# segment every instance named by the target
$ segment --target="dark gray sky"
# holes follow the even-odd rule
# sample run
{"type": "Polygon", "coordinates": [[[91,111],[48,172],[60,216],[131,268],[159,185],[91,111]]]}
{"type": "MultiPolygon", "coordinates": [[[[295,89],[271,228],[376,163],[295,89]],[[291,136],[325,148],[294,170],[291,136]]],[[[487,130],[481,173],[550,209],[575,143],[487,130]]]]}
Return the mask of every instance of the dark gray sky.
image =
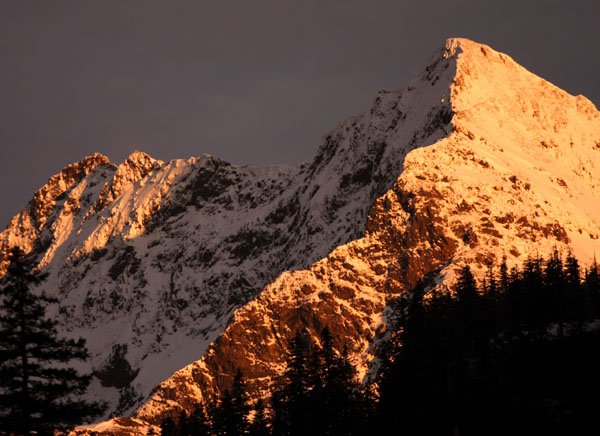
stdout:
{"type": "Polygon", "coordinates": [[[596,0],[455,0],[449,1],[353,0],[157,1],[149,0],[43,1],[17,0],[0,2],[0,216],[0,228],[31,198],[33,192],[64,166],[98,150],[118,163],[137,147],[162,160],[211,153],[236,163],[292,163],[310,159],[322,135],[347,116],[364,111],[378,88],[400,88],[421,69],[430,54],[450,36],[465,36],[506,52],[529,69],[574,94],[583,94],[600,105],[600,2],[596,0]]]}

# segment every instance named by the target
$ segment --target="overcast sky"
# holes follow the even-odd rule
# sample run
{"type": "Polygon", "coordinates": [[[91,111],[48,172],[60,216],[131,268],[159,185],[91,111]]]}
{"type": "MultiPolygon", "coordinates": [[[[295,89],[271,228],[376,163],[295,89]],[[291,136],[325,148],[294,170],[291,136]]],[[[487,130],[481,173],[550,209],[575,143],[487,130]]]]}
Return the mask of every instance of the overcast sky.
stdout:
{"type": "Polygon", "coordinates": [[[529,69],[573,94],[584,94],[598,106],[600,102],[600,1],[596,0],[476,0],[402,1],[354,0],[158,1],[146,0],[44,1],[0,1],[0,228],[29,201],[34,191],[64,166],[96,151],[108,155],[113,162],[120,162],[136,148],[163,160],[210,153],[235,163],[293,163],[310,159],[324,134],[347,116],[364,111],[378,88],[401,88],[423,67],[427,58],[450,36],[465,36],[507,53],[529,69]]]}

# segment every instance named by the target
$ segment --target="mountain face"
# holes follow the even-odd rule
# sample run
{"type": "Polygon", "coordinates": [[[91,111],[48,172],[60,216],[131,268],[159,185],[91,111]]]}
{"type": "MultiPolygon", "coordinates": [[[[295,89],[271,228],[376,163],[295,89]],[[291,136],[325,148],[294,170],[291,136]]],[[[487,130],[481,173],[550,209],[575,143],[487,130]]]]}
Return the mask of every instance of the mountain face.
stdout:
{"type": "Polygon", "coordinates": [[[391,187],[374,200],[363,236],[338,247],[305,270],[285,271],[253,300],[236,311],[228,327],[199,360],[181,370],[155,388],[150,398],[134,413],[136,418],[152,422],[172,409],[188,408],[211,393],[228,387],[237,368],[243,372],[255,397],[266,391],[272,378],[283,370],[288,346],[296,331],[303,327],[316,337],[325,325],[333,333],[338,350],[347,347],[360,374],[365,377],[378,369],[373,350],[385,336],[386,307],[391,298],[405,292],[426,276],[436,284],[451,283],[456,270],[467,263],[481,276],[490,262],[506,256],[509,264],[521,263],[528,255],[550,252],[554,248],[571,252],[588,262],[600,248],[600,115],[592,103],[580,96],[574,97],[522,68],[506,55],[465,39],[450,39],[420,75],[401,91],[379,95],[372,113],[380,110],[377,105],[385,95],[385,108],[390,116],[398,109],[407,116],[430,120],[426,124],[400,123],[394,125],[385,147],[395,147],[398,141],[406,153],[402,167],[391,187]]]}
{"type": "Polygon", "coordinates": [[[99,373],[88,394],[111,403],[108,415],[130,414],[134,419],[99,424],[97,431],[135,424],[138,433],[174,410],[186,409],[229,386],[236,370],[241,369],[255,398],[268,390],[271,379],[283,370],[289,341],[300,327],[315,335],[327,325],[338,348],[346,346],[362,378],[377,371],[375,348],[384,339],[388,302],[425,277],[438,284],[451,283],[456,269],[467,263],[480,275],[490,261],[506,256],[510,265],[522,261],[527,255],[568,249],[585,262],[600,251],[600,114],[588,99],[572,96],[522,68],[508,56],[468,40],[451,38],[404,90],[379,92],[365,114],[350,118],[326,135],[313,161],[300,166],[256,167],[232,165],[211,155],[162,163],[139,151],[117,166],[98,153],[70,166],[51,178],[0,235],[0,270],[9,249],[16,245],[35,255],[50,277],[44,287],[61,301],[48,312],[59,319],[64,333],[87,338],[92,358],[87,368],[99,373]],[[115,382],[115,354],[130,376],[115,382]]]}
{"type": "Polygon", "coordinates": [[[368,113],[347,120],[325,136],[312,163],[296,166],[251,167],[234,165],[209,155],[164,163],[138,151],[117,166],[98,153],[69,166],[49,180],[0,235],[0,272],[6,268],[6,255],[11,247],[19,246],[36,257],[50,276],[43,288],[61,301],[48,312],[59,320],[65,334],[85,337],[92,357],[84,369],[100,371],[90,390],[90,396],[110,402],[108,416],[125,413],[149,395],[152,388],[177,370],[198,359],[230,322],[233,311],[252,300],[284,271],[305,269],[338,247],[364,235],[368,215],[376,199],[393,185],[409,150],[434,142],[448,134],[449,106],[438,102],[442,82],[427,92],[379,92],[368,113]],[[121,368],[130,375],[124,380],[112,381],[121,368]]]}

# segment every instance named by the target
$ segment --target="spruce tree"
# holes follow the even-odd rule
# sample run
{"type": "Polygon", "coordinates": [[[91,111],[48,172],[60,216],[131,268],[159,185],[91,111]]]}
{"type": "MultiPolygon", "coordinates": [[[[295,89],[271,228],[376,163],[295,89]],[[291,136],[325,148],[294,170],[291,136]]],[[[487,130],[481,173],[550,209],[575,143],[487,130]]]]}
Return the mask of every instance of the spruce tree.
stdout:
{"type": "Polygon", "coordinates": [[[456,288],[456,296],[458,301],[466,302],[470,302],[478,298],[477,284],[469,266],[465,265],[459,272],[456,288]]]}
{"type": "Polygon", "coordinates": [[[197,436],[207,436],[212,434],[210,422],[204,408],[200,405],[197,405],[194,410],[188,419],[188,425],[190,429],[190,435],[197,436]]]}
{"type": "Polygon", "coordinates": [[[324,435],[358,434],[361,425],[360,418],[367,415],[367,405],[363,402],[362,387],[356,380],[356,372],[349,360],[347,348],[343,348],[340,354],[334,347],[333,337],[327,327],[321,332],[321,349],[312,353],[315,358],[311,359],[312,365],[309,372],[315,375],[311,388],[311,409],[306,411],[313,417],[315,429],[324,435]]]}
{"type": "Polygon", "coordinates": [[[215,420],[215,433],[219,435],[228,436],[240,436],[248,433],[248,429],[249,425],[248,421],[249,409],[245,383],[241,371],[237,370],[231,388],[224,392],[217,410],[215,420]]]}
{"type": "Polygon", "coordinates": [[[401,313],[395,326],[399,330],[398,340],[390,343],[397,352],[384,352],[378,384],[380,388],[380,399],[378,403],[377,419],[372,423],[378,427],[374,434],[399,434],[446,435],[452,423],[453,410],[449,408],[449,397],[452,393],[454,385],[447,376],[451,371],[448,353],[449,344],[453,343],[456,329],[455,312],[452,306],[453,302],[447,289],[443,292],[432,292],[428,303],[423,302],[425,289],[421,283],[411,292],[410,299],[399,307],[401,313]]]}
{"type": "Polygon", "coordinates": [[[546,262],[544,273],[544,282],[550,297],[550,301],[552,306],[551,311],[552,319],[557,322],[557,333],[560,338],[564,335],[564,323],[567,318],[567,308],[565,307],[567,303],[566,294],[566,283],[562,259],[556,248],[546,262]]]}
{"type": "Polygon", "coordinates": [[[251,425],[250,430],[250,434],[253,436],[268,436],[272,433],[270,432],[269,417],[266,408],[264,399],[259,398],[256,403],[254,409],[254,418],[251,425]]]}
{"type": "Polygon", "coordinates": [[[192,431],[189,417],[185,410],[184,410],[180,413],[177,425],[178,428],[177,431],[178,436],[190,436],[193,434],[192,431]]]}
{"type": "Polygon", "coordinates": [[[488,270],[485,279],[485,284],[483,287],[486,297],[492,305],[498,302],[500,297],[499,292],[499,287],[494,272],[494,266],[492,262],[488,266],[488,270]]]}
{"type": "Polygon", "coordinates": [[[570,251],[566,258],[565,263],[565,278],[568,286],[574,288],[580,287],[581,279],[581,274],[578,260],[570,251]]]}
{"type": "Polygon", "coordinates": [[[481,300],[478,291],[476,282],[469,266],[467,265],[460,269],[455,289],[456,297],[457,318],[458,326],[462,329],[463,338],[472,337],[476,330],[480,328],[479,317],[481,316],[480,305],[481,300]]]}
{"type": "Polygon", "coordinates": [[[100,413],[103,409],[99,404],[80,401],[77,397],[85,392],[91,377],[81,375],[74,369],[68,366],[72,360],[84,360],[88,357],[84,340],[63,339],[58,336],[57,322],[45,317],[45,306],[57,300],[33,292],[32,288],[42,283],[48,275],[36,270],[34,262],[25,256],[21,249],[15,248],[10,253],[8,271],[1,281],[0,294],[0,426],[5,433],[26,434],[33,432],[44,435],[56,429],[79,423],[100,413]]]}
{"type": "Polygon", "coordinates": [[[282,435],[301,435],[308,434],[312,426],[313,417],[306,413],[311,401],[311,385],[310,381],[313,375],[309,371],[310,348],[310,338],[299,330],[292,341],[291,348],[287,361],[287,368],[272,396],[273,412],[273,434],[282,435]]]}
{"type": "Polygon", "coordinates": [[[503,256],[500,266],[500,276],[499,285],[501,294],[505,295],[508,291],[509,275],[507,263],[507,257],[503,256]]]}
{"type": "Polygon", "coordinates": [[[169,416],[162,421],[161,426],[161,436],[178,436],[179,434],[179,430],[174,420],[169,416]]]}
{"type": "Polygon", "coordinates": [[[543,259],[539,257],[528,257],[524,263],[522,275],[519,280],[513,283],[518,292],[519,301],[517,311],[519,315],[519,319],[528,334],[536,340],[540,340],[545,337],[548,323],[550,322],[553,310],[551,301],[544,286],[542,269],[543,259]]]}
{"type": "Polygon", "coordinates": [[[591,302],[591,306],[590,310],[592,319],[600,318],[600,268],[595,257],[591,266],[586,272],[584,282],[584,286],[586,291],[589,296],[591,302]]]}
{"type": "Polygon", "coordinates": [[[572,253],[568,253],[564,264],[567,295],[566,303],[568,310],[567,318],[572,324],[571,329],[577,332],[583,331],[583,322],[589,319],[591,315],[589,312],[589,298],[582,285],[581,280],[581,273],[578,260],[572,253]]]}

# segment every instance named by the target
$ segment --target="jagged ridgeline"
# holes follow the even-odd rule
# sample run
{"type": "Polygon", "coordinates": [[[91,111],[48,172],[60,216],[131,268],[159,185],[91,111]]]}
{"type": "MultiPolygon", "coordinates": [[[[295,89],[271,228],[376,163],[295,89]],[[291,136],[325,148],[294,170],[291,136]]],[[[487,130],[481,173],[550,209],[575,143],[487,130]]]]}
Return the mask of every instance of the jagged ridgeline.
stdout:
{"type": "Polygon", "coordinates": [[[42,267],[51,274],[45,288],[60,297],[56,312],[64,331],[86,336],[92,357],[90,370],[101,370],[116,344],[127,344],[127,352],[120,355],[134,375],[127,387],[105,386],[98,379],[89,394],[111,401],[113,414],[122,403],[132,407],[118,412],[133,416],[137,425],[158,424],[166,414],[193,408],[208,397],[230,388],[237,368],[243,372],[250,397],[257,399],[285,368],[285,358],[299,325],[316,337],[327,326],[337,347],[345,347],[360,379],[377,372],[376,347],[385,340],[388,302],[427,277],[440,284],[453,282],[456,270],[469,263],[476,277],[483,276],[487,263],[506,255],[509,266],[520,262],[530,254],[570,249],[586,265],[600,249],[600,115],[592,103],[582,96],[574,97],[520,67],[510,57],[465,39],[451,39],[430,59],[425,70],[400,91],[380,91],[365,114],[347,119],[325,136],[313,162],[297,166],[255,167],[231,165],[211,155],[162,163],[138,151],[117,167],[101,155],[90,156],[53,177],[0,236],[2,253],[16,245],[36,254],[42,267]]]}

